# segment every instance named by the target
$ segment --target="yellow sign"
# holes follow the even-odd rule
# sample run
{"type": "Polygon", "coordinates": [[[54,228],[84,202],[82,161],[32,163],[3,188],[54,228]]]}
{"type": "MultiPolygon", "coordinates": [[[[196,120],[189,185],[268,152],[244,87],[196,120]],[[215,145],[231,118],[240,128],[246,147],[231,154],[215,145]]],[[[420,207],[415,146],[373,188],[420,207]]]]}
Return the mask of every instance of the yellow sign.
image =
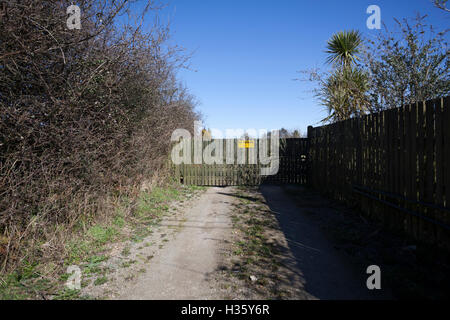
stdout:
{"type": "Polygon", "coordinates": [[[254,148],[255,146],[255,141],[253,140],[239,140],[238,143],[238,147],[241,148],[254,148]]]}

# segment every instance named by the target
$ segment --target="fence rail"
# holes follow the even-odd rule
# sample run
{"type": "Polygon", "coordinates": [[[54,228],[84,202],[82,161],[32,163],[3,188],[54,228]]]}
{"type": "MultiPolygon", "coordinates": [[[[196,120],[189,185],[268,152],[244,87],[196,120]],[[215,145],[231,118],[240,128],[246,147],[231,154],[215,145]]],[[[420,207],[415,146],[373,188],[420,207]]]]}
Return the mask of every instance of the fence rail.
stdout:
{"type": "Polygon", "coordinates": [[[308,127],[310,169],[309,174],[309,182],[315,188],[323,191],[335,199],[358,205],[366,213],[393,228],[401,229],[417,239],[435,242],[446,246],[450,245],[449,229],[450,219],[449,211],[450,207],[450,98],[446,97],[388,110],[319,127],[308,127]]]}

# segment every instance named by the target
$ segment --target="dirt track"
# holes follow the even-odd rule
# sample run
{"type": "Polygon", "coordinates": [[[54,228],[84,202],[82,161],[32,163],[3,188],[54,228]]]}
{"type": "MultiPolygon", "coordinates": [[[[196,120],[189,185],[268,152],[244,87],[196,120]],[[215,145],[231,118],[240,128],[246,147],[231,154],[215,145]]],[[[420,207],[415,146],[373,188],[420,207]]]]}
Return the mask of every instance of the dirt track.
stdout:
{"type": "MultiPolygon", "coordinates": [[[[207,280],[210,273],[214,272],[219,263],[221,248],[231,229],[230,212],[232,198],[228,197],[222,193],[230,192],[231,188],[210,188],[188,209],[184,213],[183,224],[182,228],[170,242],[154,256],[145,275],[141,276],[135,284],[127,288],[118,298],[123,299],[222,299],[214,285],[207,280]]],[[[177,224],[181,221],[173,221],[169,218],[162,221],[162,226],[168,226],[177,224]]]]}
{"type": "Polygon", "coordinates": [[[262,193],[272,211],[276,216],[280,227],[285,237],[291,252],[295,259],[295,267],[302,275],[306,291],[318,299],[364,299],[385,298],[384,293],[368,290],[366,286],[366,277],[365,270],[358,270],[346,260],[346,257],[336,250],[330,240],[325,237],[321,229],[308,217],[303,208],[298,208],[291,198],[287,196],[280,186],[262,186],[262,193]]]}
{"type": "MultiPolygon", "coordinates": [[[[116,298],[122,299],[240,299],[245,297],[236,290],[235,296],[226,295],[220,282],[215,275],[221,267],[224,256],[229,251],[232,228],[231,218],[234,208],[239,204],[236,197],[236,189],[231,187],[223,188],[208,188],[183,214],[183,219],[174,221],[169,217],[162,221],[163,228],[182,223],[181,228],[163,248],[157,251],[149,264],[145,274],[140,275],[136,280],[126,286],[116,298]]],[[[277,186],[268,186],[261,189],[266,203],[276,218],[278,227],[278,238],[282,236],[281,242],[286,243],[284,257],[289,269],[297,280],[292,284],[297,293],[293,298],[300,299],[370,299],[380,297],[379,293],[371,292],[365,288],[365,270],[355,270],[339,253],[301,209],[277,186]]],[[[244,285],[250,281],[242,282],[239,284],[244,285]]]]}

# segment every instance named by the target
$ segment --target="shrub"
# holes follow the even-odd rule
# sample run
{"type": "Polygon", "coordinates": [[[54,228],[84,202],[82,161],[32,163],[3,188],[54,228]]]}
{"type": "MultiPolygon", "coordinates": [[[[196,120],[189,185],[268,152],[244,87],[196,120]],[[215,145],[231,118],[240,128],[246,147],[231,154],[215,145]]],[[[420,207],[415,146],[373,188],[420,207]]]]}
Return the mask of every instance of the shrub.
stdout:
{"type": "Polygon", "coordinates": [[[194,100],[175,78],[175,73],[187,59],[176,47],[168,46],[169,29],[156,21],[157,9],[150,1],[136,19],[124,19],[134,1],[83,0],[77,2],[81,9],[81,30],[68,30],[66,10],[72,1],[43,1],[25,0],[20,1],[3,1],[0,25],[0,144],[0,271],[13,267],[25,253],[40,256],[59,255],[65,230],[81,218],[96,219],[101,213],[114,215],[114,210],[108,207],[108,197],[130,194],[158,172],[164,170],[168,157],[171,132],[178,127],[191,128],[198,116],[194,109],[194,100]],[[151,19],[156,22],[150,32],[143,32],[142,22],[151,19]],[[123,21],[139,21],[133,24],[123,21]]]}

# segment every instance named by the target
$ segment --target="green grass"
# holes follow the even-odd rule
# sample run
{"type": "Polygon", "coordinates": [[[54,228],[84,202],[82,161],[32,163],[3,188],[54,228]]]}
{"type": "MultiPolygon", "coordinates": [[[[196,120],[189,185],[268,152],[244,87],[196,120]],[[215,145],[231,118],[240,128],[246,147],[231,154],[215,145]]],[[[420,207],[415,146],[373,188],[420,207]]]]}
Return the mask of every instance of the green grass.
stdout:
{"type": "Polygon", "coordinates": [[[125,225],[125,220],[121,215],[117,215],[113,222],[114,225],[119,228],[123,228],[125,225]]]}
{"type": "Polygon", "coordinates": [[[97,286],[101,285],[107,282],[108,280],[109,279],[105,276],[103,276],[98,278],[94,281],[94,285],[97,286]]]}
{"type": "Polygon", "coordinates": [[[54,300],[75,300],[80,298],[80,291],[75,289],[71,289],[65,288],[58,291],[56,297],[55,295],[54,300]]]}
{"type": "Polygon", "coordinates": [[[104,255],[99,255],[101,256],[95,256],[91,257],[90,262],[89,260],[90,264],[98,264],[102,262],[107,261],[109,258],[108,257],[104,255]]]}
{"type": "Polygon", "coordinates": [[[99,255],[101,256],[94,256],[89,259],[89,263],[83,267],[83,273],[86,275],[97,274],[101,273],[105,271],[104,268],[101,267],[101,263],[109,259],[108,258],[108,257],[104,255],[99,255]]]}
{"type": "Polygon", "coordinates": [[[92,256],[103,250],[105,245],[116,240],[119,234],[119,230],[115,227],[97,224],[88,229],[86,236],[80,240],[73,240],[67,244],[68,253],[65,262],[66,266],[72,265],[76,265],[80,264],[85,261],[89,261],[92,256]]]}
{"type": "Polygon", "coordinates": [[[39,275],[35,270],[38,264],[37,262],[24,261],[20,272],[18,275],[19,280],[26,280],[31,278],[35,278],[39,276],[39,275]]]}
{"type": "Polygon", "coordinates": [[[111,226],[108,227],[99,225],[95,225],[88,230],[88,234],[93,240],[96,244],[100,246],[112,241],[114,237],[118,235],[118,230],[115,228],[111,226]]]}
{"type": "Polygon", "coordinates": [[[20,300],[28,298],[28,295],[26,291],[22,285],[21,287],[20,281],[16,273],[12,273],[3,278],[0,282],[0,300],[20,300]]]}
{"type": "Polygon", "coordinates": [[[127,246],[122,250],[121,255],[124,256],[129,256],[131,252],[130,250],[131,250],[129,246],[127,246]]]}
{"type": "MultiPolygon", "coordinates": [[[[0,279],[0,300],[16,300],[42,298],[41,293],[59,300],[90,298],[81,296],[79,290],[69,290],[64,285],[70,275],[65,272],[66,267],[72,265],[79,265],[83,271],[83,275],[101,275],[94,281],[94,285],[105,284],[108,280],[105,274],[108,270],[101,264],[108,259],[108,254],[106,249],[108,244],[124,240],[126,235],[122,230],[126,227],[131,227],[132,231],[131,241],[142,242],[147,236],[153,232],[153,227],[159,223],[164,215],[168,213],[171,201],[183,201],[197,192],[205,190],[205,187],[172,185],[167,187],[154,187],[151,193],[142,192],[135,201],[135,208],[133,216],[139,219],[128,219],[125,213],[129,211],[134,201],[127,196],[121,196],[113,217],[109,222],[92,224],[94,217],[85,217],[77,222],[74,229],[80,236],[66,243],[66,253],[64,259],[64,264],[62,268],[53,262],[39,263],[35,261],[24,261],[20,267],[14,272],[2,275],[0,279]]],[[[130,246],[123,248],[122,255],[126,256],[130,255],[130,246]]],[[[83,280],[82,287],[87,286],[91,280],[83,280]]],[[[145,242],[142,246],[149,247],[151,243],[145,242]]],[[[153,256],[149,256],[146,259],[147,263],[153,256]]],[[[131,265],[134,261],[125,263],[131,265]]]]}
{"type": "Polygon", "coordinates": [[[88,255],[92,248],[88,240],[82,240],[80,241],[73,241],[69,242],[67,246],[68,248],[68,255],[66,259],[65,265],[67,266],[69,265],[78,264],[82,262],[86,255],[88,255]]]}
{"type": "Polygon", "coordinates": [[[16,300],[33,299],[40,298],[39,293],[42,292],[49,292],[53,290],[57,283],[48,279],[42,278],[38,278],[39,275],[35,273],[27,279],[23,276],[15,272],[3,277],[0,281],[0,300],[16,300]]]}
{"type": "Polygon", "coordinates": [[[129,261],[123,262],[122,265],[123,268],[127,268],[131,266],[133,264],[137,262],[136,260],[131,260],[129,261]]]}

